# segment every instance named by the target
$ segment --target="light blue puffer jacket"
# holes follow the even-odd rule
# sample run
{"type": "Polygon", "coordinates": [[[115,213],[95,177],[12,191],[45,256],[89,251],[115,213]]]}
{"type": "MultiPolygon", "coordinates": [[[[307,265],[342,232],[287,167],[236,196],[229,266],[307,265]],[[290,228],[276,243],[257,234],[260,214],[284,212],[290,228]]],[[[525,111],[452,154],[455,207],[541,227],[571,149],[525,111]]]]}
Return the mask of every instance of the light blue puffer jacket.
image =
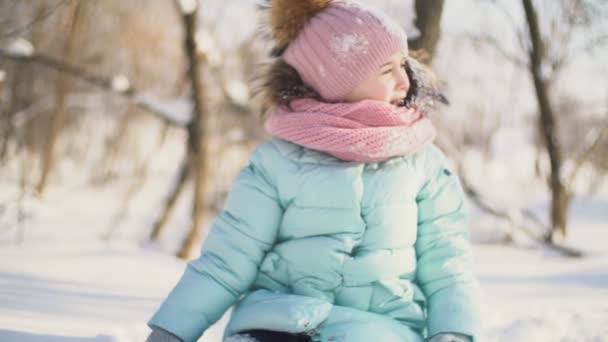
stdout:
{"type": "Polygon", "coordinates": [[[186,341],[194,341],[232,305],[236,305],[226,330],[226,336],[248,329],[261,329],[309,333],[315,341],[369,342],[373,340],[385,342],[416,342],[440,332],[455,332],[475,337],[478,333],[478,286],[472,274],[470,246],[463,208],[463,195],[457,177],[446,168],[443,154],[432,144],[413,156],[396,158],[377,164],[348,162],[277,139],[271,139],[258,147],[236,181],[222,211],[216,219],[204,244],[202,256],[189,263],[184,275],[149,323],[150,327],[160,327],[173,333],[186,341]]]}

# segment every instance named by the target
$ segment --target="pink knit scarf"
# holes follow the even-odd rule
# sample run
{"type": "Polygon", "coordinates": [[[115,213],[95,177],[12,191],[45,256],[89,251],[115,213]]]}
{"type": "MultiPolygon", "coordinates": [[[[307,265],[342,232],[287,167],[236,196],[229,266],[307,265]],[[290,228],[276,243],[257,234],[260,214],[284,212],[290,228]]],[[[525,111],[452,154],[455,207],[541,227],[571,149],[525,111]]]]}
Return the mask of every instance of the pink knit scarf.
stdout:
{"type": "Polygon", "coordinates": [[[301,99],[291,102],[291,109],[282,106],[266,123],[266,130],[274,136],[311,149],[327,153],[341,160],[363,162],[380,162],[396,156],[405,156],[412,155],[434,140],[436,133],[433,125],[425,114],[415,109],[396,106],[375,100],[365,100],[353,103],[325,103],[310,99],[301,99]]]}

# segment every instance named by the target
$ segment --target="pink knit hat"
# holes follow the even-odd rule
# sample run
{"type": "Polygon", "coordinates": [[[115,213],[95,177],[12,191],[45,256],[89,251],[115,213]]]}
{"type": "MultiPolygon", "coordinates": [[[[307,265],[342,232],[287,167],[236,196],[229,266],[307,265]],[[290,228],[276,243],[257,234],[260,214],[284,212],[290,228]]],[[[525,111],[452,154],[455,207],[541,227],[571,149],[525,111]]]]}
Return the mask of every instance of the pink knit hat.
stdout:
{"type": "Polygon", "coordinates": [[[407,50],[407,37],[402,28],[394,21],[379,11],[356,2],[343,0],[332,2],[329,6],[310,18],[287,47],[283,55],[284,60],[298,71],[304,82],[313,88],[326,100],[337,101],[350,93],[359,83],[365,80],[391,56],[397,52],[407,50]]]}

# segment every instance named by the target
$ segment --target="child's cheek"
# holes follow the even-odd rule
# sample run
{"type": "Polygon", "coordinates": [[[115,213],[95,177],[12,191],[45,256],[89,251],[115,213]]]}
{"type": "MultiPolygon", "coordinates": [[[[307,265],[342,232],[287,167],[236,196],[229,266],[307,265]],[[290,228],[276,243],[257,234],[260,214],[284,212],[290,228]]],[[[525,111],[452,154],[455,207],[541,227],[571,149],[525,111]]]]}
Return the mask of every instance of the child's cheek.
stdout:
{"type": "Polygon", "coordinates": [[[382,85],[376,88],[377,89],[375,98],[379,100],[382,100],[388,102],[391,100],[392,94],[392,89],[386,84],[382,84],[382,85]]]}
{"type": "Polygon", "coordinates": [[[387,96],[387,89],[385,85],[381,82],[373,82],[375,83],[371,83],[366,87],[365,94],[366,92],[365,98],[370,99],[383,101],[386,100],[387,96]]]}

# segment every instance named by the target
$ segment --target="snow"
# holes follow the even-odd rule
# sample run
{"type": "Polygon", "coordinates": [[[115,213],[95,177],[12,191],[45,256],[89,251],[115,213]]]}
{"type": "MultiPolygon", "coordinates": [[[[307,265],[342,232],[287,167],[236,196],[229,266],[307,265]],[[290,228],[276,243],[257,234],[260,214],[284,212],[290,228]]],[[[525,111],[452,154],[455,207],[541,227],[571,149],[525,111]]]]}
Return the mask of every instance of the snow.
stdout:
{"type": "Polygon", "coordinates": [[[192,14],[195,12],[198,7],[198,0],[178,0],[179,5],[181,10],[183,14],[188,15],[192,14]]]}
{"type": "Polygon", "coordinates": [[[123,75],[117,75],[112,78],[111,86],[114,91],[119,92],[125,92],[129,90],[130,86],[130,82],[127,76],[123,75]]]}
{"type": "MultiPolygon", "coordinates": [[[[478,272],[481,276],[482,285],[486,291],[486,333],[489,341],[603,341],[608,334],[608,304],[600,299],[608,295],[608,265],[605,251],[599,251],[583,260],[569,259],[542,251],[516,250],[510,248],[493,246],[476,247],[477,259],[484,261],[478,265],[478,272]]],[[[599,231],[603,228],[599,224],[596,228],[585,227],[590,234],[595,230],[599,231]]]]}
{"type": "Polygon", "coordinates": [[[196,44],[197,52],[203,54],[207,54],[211,51],[218,49],[215,39],[209,31],[204,29],[202,29],[195,33],[195,40],[196,44]]]}
{"type": "Polygon", "coordinates": [[[352,7],[357,9],[364,13],[367,13],[374,17],[379,19],[379,24],[383,26],[386,31],[391,33],[395,36],[400,38],[403,42],[407,42],[407,38],[403,29],[397,21],[392,17],[383,11],[378,7],[376,7],[377,4],[371,1],[366,1],[362,2],[356,1],[346,1],[345,4],[352,7]]]}
{"type": "Polygon", "coordinates": [[[193,106],[192,101],[188,98],[165,99],[149,94],[137,94],[134,99],[137,103],[144,104],[149,107],[154,109],[156,112],[161,113],[167,118],[174,122],[178,123],[184,126],[190,122],[192,115],[193,106]]]}
{"type": "Polygon", "coordinates": [[[324,78],[327,77],[327,71],[325,67],[321,64],[320,64],[317,66],[318,68],[319,75],[324,78]]]}
{"type": "Polygon", "coordinates": [[[16,38],[9,44],[7,49],[9,53],[19,56],[27,57],[32,56],[34,52],[34,48],[33,44],[29,41],[25,39],[21,38],[16,38]]]}
{"type": "Polygon", "coordinates": [[[226,84],[226,90],[229,96],[232,100],[235,103],[242,106],[246,106],[249,102],[250,97],[250,93],[249,88],[246,83],[240,80],[229,80],[226,84]]]}
{"type": "Polygon", "coordinates": [[[210,52],[206,55],[207,59],[207,64],[212,67],[219,67],[222,65],[223,61],[223,56],[220,49],[215,49],[215,50],[208,51],[210,52]]]}
{"type": "Polygon", "coordinates": [[[340,56],[344,58],[350,56],[354,54],[366,54],[370,44],[365,37],[362,36],[355,33],[351,33],[349,34],[343,34],[339,36],[334,37],[332,44],[332,50],[340,56]]]}

